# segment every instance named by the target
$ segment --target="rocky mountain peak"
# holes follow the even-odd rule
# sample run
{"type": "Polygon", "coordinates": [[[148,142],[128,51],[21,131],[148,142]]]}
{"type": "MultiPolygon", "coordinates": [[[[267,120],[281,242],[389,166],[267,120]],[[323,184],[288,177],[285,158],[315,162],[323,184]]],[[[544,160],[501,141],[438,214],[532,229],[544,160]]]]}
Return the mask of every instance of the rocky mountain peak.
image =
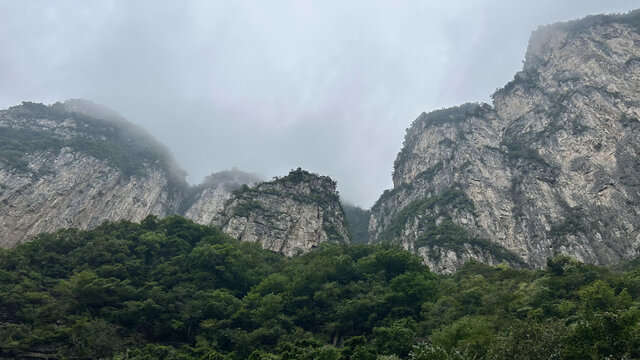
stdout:
{"type": "Polygon", "coordinates": [[[263,248],[284,253],[289,256],[309,251],[324,242],[348,242],[349,236],[345,223],[344,212],[341,206],[335,183],[331,178],[310,173],[299,168],[280,178],[276,178],[272,181],[260,183],[254,187],[244,186],[233,192],[223,211],[214,222],[221,227],[223,231],[241,240],[261,243],[263,248]]]}
{"type": "Polygon", "coordinates": [[[284,177],[263,184],[258,176],[235,169],[211,174],[199,185],[187,186],[184,173],[176,164],[168,150],[149,135],[111,110],[84,100],[72,100],[64,103],[46,105],[27,102],[0,112],[0,234],[0,246],[7,247],[29,239],[34,235],[65,227],[92,228],[105,221],[129,220],[140,221],[150,214],[160,216],[181,214],[199,223],[220,225],[230,234],[246,241],[260,241],[264,247],[290,255],[307,251],[325,241],[348,242],[348,232],[334,181],[299,169],[284,177]]]}
{"type": "Polygon", "coordinates": [[[547,257],[557,253],[563,253],[591,263],[610,264],[638,255],[640,242],[638,225],[640,218],[640,121],[640,11],[625,15],[589,17],[581,20],[542,27],[532,35],[523,70],[515,75],[515,79],[493,94],[493,104],[469,104],[420,115],[407,132],[403,147],[394,164],[394,189],[385,192],[372,209],[370,235],[374,241],[395,241],[420,254],[432,269],[442,272],[452,272],[469,258],[492,264],[504,261],[515,266],[544,267],[547,257]],[[455,241],[451,233],[459,234],[455,241]]]}
{"type": "Polygon", "coordinates": [[[113,111],[89,101],[76,99],[50,105],[28,102],[0,111],[0,127],[3,129],[0,140],[1,161],[15,170],[34,172],[25,165],[23,156],[39,152],[58,152],[65,149],[91,156],[108,164],[125,176],[140,175],[148,168],[152,168],[166,170],[172,181],[181,186],[186,186],[185,173],[176,163],[169,150],[141,128],[129,122],[113,111]]]}
{"type": "Polygon", "coordinates": [[[0,219],[1,246],[8,246],[27,240],[33,235],[66,227],[92,228],[105,221],[124,219],[139,221],[150,214],[163,216],[177,212],[186,184],[183,171],[177,167],[169,151],[142,130],[121,118],[111,115],[107,118],[97,117],[100,108],[84,100],[48,105],[27,102],[0,112],[0,204],[2,208],[0,219]]]}

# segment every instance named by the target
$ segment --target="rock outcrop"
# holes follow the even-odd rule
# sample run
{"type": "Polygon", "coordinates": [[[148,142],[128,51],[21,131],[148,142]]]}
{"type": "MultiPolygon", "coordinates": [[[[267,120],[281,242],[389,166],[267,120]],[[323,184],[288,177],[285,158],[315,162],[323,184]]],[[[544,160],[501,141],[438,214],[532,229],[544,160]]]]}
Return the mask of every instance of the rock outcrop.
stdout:
{"type": "Polygon", "coordinates": [[[252,188],[245,186],[235,191],[225,206],[223,211],[214,221],[224,232],[241,240],[260,243],[263,248],[283,253],[288,256],[307,252],[325,242],[338,243],[346,243],[350,238],[345,224],[344,215],[336,188],[336,183],[328,177],[320,176],[298,169],[281,178],[259,184],[252,188]]]}
{"type": "Polygon", "coordinates": [[[394,188],[385,192],[373,207],[369,228],[372,240],[397,242],[419,254],[432,269],[443,273],[452,272],[470,258],[491,264],[503,262],[516,266],[544,267],[548,256],[561,252],[590,263],[609,264],[640,255],[640,95],[640,12],[636,11],[626,15],[592,16],[581,20],[541,27],[532,34],[523,69],[513,80],[493,95],[493,104],[469,104],[420,115],[408,129],[403,147],[394,164],[394,188]]]}
{"type": "Polygon", "coordinates": [[[181,212],[184,216],[193,220],[194,222],[202,224],[212,224],[215,217],[219,212],[223,210],[225,204],[230,197],[233,191],[238,189],[244,185],[252,187],[262,180],[260,177],[254,174],[243,172],[235,168],[231,170],[214,173],[206,177],[202,184],[190,188],[187,198],[183,202],[181,212]]]}
{"type": "Polygon", "coordinates": [[[370,211],[348,203],[343,202],[342,205],[349,231],[351,235],[351,243],[356,244],[367,244],[369,241],[368,227],[370,218],[370,211]]]}
{"type": "Polygon", "coordinates": [[[212,174],[200,185],[188,186],[185,180],[185,173],[177,166],[168,150],[143,131],[108,109],[84,100],[71,100],[49,106],[27,102],[0,112],[0,247],[7,247],[29,240],[32,236],[66,227],[92,228],[105,221],[129,220],[139,221],[151,214],[162,217],[171,214],[184,215],[198,223],[222,225],[226,232],[243,240],[260,242],[265,248],[291,255],[307,251],[325,241],[344,242],[348,237],[343,213],[333,180],[298,170],[281,179],[251,188],[261,180],[257,176],[234,169],[212,174]],[[239,191],[231,198],[233,190],[239,191]]]}
{"type": "MultiPolygon", "coordinates": [[[[65,227],[91,228],[104,221],[124,219],[139,221],[150,214],[162,216],[177,212],[185,184],[183,175],[175,165],[167,150],[133,125],[113,115],[108,119],[97,119],[86,113],[91,104],[80,100],[46,106],[41,104],[27,103],[0,112],[0,230],[0,246],[6,247],[28,239],[32,235],[65,227]]],[[[97,105],[93,110],[102,111],[97,105]]]]}

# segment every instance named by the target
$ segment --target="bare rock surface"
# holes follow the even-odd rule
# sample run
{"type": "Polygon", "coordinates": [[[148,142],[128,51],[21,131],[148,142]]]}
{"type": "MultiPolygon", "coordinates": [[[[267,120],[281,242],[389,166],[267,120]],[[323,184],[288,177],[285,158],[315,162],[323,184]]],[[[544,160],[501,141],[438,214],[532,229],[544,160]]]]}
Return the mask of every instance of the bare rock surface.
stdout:
{"type": "MultiPolygon", "coordinates": [[[[160,216],[176,213],[185,189],[184,175],[175,164],[167,150],[141,130],[110,112],[107,119],[98,119],[86,112],[92,109],[90,102],[74,100],[49,106],[27,103],[0,112],[0,235],[0,246],[7,247],[27,240],[34,235],[65,227],[92,228],[105,221],[127,220],[139,221],[151,213],[160,216]]],[[[104,109],[96,106],[95,111],[105,115],[104,109]]]]}
{"type": "Polygon", "coordinates": [[[184,215],[198,223],[220,225],[228,233],[244,241],[260,242],[265,248],[291,255],[309,250],[325,242],[347,242],[349,237],[335,184],[330,178],[318,176],[301,170],[273,182],[261,183],[258,176],[234,169],[211,174],[200,185],[187,186],[184,172],[177,166],[168,150],[142,130],[108,109],[85,100],[71,100],[49,106],[27,102],[0,112],[0,246],[7,247],[29,240],[35,235],[67,227],[92,228],[105,221],[129,220],[138,222],[150,215],[164,216],[172,214],[184,215]],[[259,204],[249,212],[248,204],[259,204]]]}
{"type": "Polygon", "coordinates": [[[231,170],[214,173],[206,177],[202,184],[193,187],[190,191],[189,197],[184,201],[183,208],[184,216],[200,224],[212,224],[215,217],[218,213],[224,209],[224,205],[231,196],[232,192],[238,189],[244,185],[253,186],[262,181],[260,177],[254,174],[243,172],[235,168],[231,170]]]}
{"type": "Polygon", "coordinates": [[[225,232],[241,240],[260,243],[263,248],[279,252],[289,256],[307,252],[325,242],[336,243],[347,243],[350,238],[345,224],[344,215],[336,188],[336,183],[328,177],[314,174],[298,169],[281,178],[259,184],[252,188],[246,186],[234,192],[225,206],[224,211],[213,221],[225,232]]]}
{"type": "Polygon", "coordinates": [[[522,70],[513,80],[493,95],[493,104],[469,104],[420,115],[408,129],[403,147],[394,164],[394,188],[385,192],[373,207],[369,228],[372,241],[394,241],[419,254],[432,269],[445,273],[454,271],[467,260],[472,259],[491,264],[505,262],[514,266],[544,267],[548,256],[558,253],[567,254],[585,262],[604,265],[614,263],[640,255],[640,57],[640,12],[636,11],[625,15],[593,16],[580,20],[541,27],[532,34],[522,70]]]}

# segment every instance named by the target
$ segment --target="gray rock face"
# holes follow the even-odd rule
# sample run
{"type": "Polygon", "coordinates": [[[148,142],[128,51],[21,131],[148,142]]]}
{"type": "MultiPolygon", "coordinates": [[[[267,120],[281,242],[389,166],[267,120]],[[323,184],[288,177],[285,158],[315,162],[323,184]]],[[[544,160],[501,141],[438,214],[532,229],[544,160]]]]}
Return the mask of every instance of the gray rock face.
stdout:
{"type": "Polygon", "coordinates": [[[348,231],[345,226],[344,215],[336,189],[336,183],[327,177],[317,175],[298,169],[287,176],[270,182],[260,183],[255,188],[244,187],[234,192],[224,209],[214,221],[224,232],[241,240],[260,243],[263,248],[283,253],[288,256],[307,252],[325,242],[340,243],[348,242],[348,231]]]}
{"type": "Polygon", "coordinates": [[[596,16],[577,21],[542,27],[532,34],[523,70],[515,75],[515,79],[493,95],[493,105],[471,104],[420,115],[406,133],[404,145],[394,164],[394,188],[385,192],[373,207],[369,229],[372,241],[395,241],[421,255],[428,266],[439,272],[452,272],[470,258],[494,265],[504,261],[515,266],[544,267],[548,257],[556,253],[567,254],[589,263],[609,264],[640,255],[640,58],[640,11],[622,16],[596,16]]]}
{"type": "Polygon", "coordinates": [[[129,220],[138,221],[151,214],[159,216],[182,214],[201,224],[214,224],[222,226],[224,231],[245,241],[260,242],[265,248],[291,255],[307,251],[323,242],[346,242],[349,236],[333,180],[298,170],[281,179],[249,188],[260,181],[259,177],[235,169],[212,174],[201,184],[190,187],[186,184],[184,172],[177,166],[166,148],[112,111],[83,100],[74,100],[49,106],[27,103],[0,112],[0,246],[7,247],[29,240],[32,236],[66,227],[92,228],[105,221],[129,220]],[[232,197],[232,192],[243,186],[242,190],[232,197]]]}
{"type": "Polygon", "coordinates": [[[65,227],[91,228],[104,221],[113,221],[123,219],[139,221],[149,214],[163,216],[176,213],[183,195],[184,177],[180,172],[170,172],[176,168],[167,151],[137,128],[121,119],[99,120],[83,113],[68,110],[65,103],[48,106],[26,103],[0,112],[0,235],[0,246],[7,247],[26,240],[31,236],[65,227]]]}
{"type": "Polygon", "coordinates": [[[195,222],[202,224],[212,224],[215,217],[223,209],[226,202],[231,197],[231,193],[244,185],[254,186],[262,180],[255,174],[246,173],[234,168],[231,170],[214,173],[206,177],[202,184],[196,186],[190,190],[190,196],[185,201],[183,205],[183,210],[184,216],[191,219],[195,222]]]}

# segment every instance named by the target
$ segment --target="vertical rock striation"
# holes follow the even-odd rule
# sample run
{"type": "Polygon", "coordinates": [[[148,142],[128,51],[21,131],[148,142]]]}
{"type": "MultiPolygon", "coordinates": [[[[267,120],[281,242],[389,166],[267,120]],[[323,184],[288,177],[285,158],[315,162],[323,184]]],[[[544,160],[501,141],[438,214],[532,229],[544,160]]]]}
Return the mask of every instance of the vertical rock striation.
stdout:
{"type": "Polygon", "coordinates": [[[344,215],[336,189],[336,183],[328,177],[320,176],[298,169],[281,178],[259,184],[252,188],[245,186],[234,192],[224,209],[214,221],[225,232],[241,240],[260,243],[263,248],[283,253],[288,256],[307,252],[325,242],[338,243],[346,243],[350,238],[345,224],[344,215]]]}
{"type": "Polygon", "coordinates": [[[85,101],[75,100],[48,106],[28,102],[0,112],[0,235],[0,246],[6,247],[25,240],[34,235],[64,227],[92,228],[102,222],[123,219],[139,221],[149,214],[164,215],[177,213],[186,186],[184,175],[175,164],[168,151],[140,129],[100,107],[85,101]],[[103,114],[103,119],[94,118],[95,114],[103,114]]]}
{"type": "Polygon", "coordinates": [[[640,12],[636,11],[625,15],[593,16],[580,20],[541,27],[532,34],[522,71],[517,73],[512,81],[493,95],[493,104],[469,104],[420,115],[408,129],[403,147],[394,164],[394,188],[385,192],[373,207],[369,229],[372,241],[395,241],[418,253],[431,268],[440,272],[452,272],[470,258],[494,265],[503,261],[515,266],[544,267],[547,257],[557,253],[569,254],[582,261],[598,264],[609,264],[640,255],[640,68],[640,12]]]}

